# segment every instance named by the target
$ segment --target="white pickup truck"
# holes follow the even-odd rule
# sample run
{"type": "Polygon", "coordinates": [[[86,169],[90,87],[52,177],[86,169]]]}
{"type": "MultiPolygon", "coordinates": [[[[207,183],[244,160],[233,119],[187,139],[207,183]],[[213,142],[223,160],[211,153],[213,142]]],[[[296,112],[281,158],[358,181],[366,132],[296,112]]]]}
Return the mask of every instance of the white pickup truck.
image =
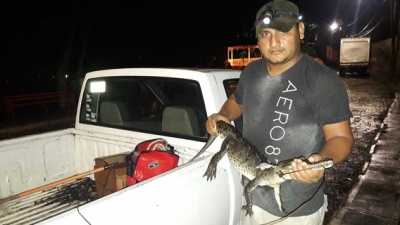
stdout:
{"type": "MultiPolygon", "coordinates": [[[[117,69],[92,72],[87,74],[82,85],[74,128],[0,141],[0,200],[88,171],[93,170],[96,158],[119,154],[132,151],[139,142],[157,138],[163,138],[174,147],[180,158],[179,167],[100,198],[96,197],[90,201],[39,201],[58,189],[52,188],[0,204],[0,224],[125,224],[148,225],[158,224],[169,225],[213,225],[240,224],[242,196],[241,176],[225,157],[218,165],[216,180],[208,182],[204,175],[212,154],[220,149],[221,140],[215,141],[205,153],[193,162],[187,163],[204,145],[209,137],[204,126],[208,115],[218,111],[223,103],[236,87],[241,71],[229,70],[153,69],[117,69]]],[[[92,173],[88,178],[95,179],[92,173]]]]}

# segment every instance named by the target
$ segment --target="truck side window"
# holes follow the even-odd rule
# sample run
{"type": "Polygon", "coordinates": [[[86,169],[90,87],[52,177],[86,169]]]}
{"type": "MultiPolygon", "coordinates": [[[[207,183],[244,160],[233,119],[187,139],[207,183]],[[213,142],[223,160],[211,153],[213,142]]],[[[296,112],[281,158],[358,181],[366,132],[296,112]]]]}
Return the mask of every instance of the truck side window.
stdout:
{"type": "MultiPolygon", "coordinates": [[[[223,82],[225,90],[227,97],[228,98],[235,91],[239,81],[239,79],[228,79],[230,80],[226,80],[223,82]]],[[[234,121],[236,129],[240,132],[242,132],[242,130],[243,118],[241,117],[234,121]]]]}
{"type": "Polygon", "coordinates": [[[202,140],[208,136],[204,125],[207,118],[202,94],[200,86],[198,82],[191,80],[171,78],[145,77],[126,77],[115,77],[99,78],[88,80],[82,100],[80,119],[81,123],[114,128],[158,134],[163,135],[181,137],[191,139],[202,140]],[[100,90],[92,90],[91,86],[102,83],[104,87],[100,90]]]}

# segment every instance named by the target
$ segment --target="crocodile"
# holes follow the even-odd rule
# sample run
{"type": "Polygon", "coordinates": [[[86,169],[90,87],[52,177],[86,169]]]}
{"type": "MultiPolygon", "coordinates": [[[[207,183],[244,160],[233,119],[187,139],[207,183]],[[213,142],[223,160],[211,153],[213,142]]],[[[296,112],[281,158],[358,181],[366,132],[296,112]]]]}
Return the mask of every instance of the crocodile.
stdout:
{"type": "Polygon", "coordinates": [[[204,152],[218,136],[223,140],[220,150],[211,159],[207,169],[203,177],[207,176],[207,181],[211,181],[216,178],[217,165],[224,155],[227,154],[229,160],[241,174],[250,180],[244,189],[244,194],[246,201],[246,205],[242,207],[246,211],[246,215],[252,215],[252,201],[251,192],[258,186],[263,186],[267,185],[273,188],[275,197],[280,210],[286,214],[284,209],[282,207],[280,195],[280,185],[288,179],[290,179],[291,167],[293,161],[297,161],[300,159],[307,163],[312,170],[324,169],[332,167],[333,163],[332,159],[324,159],[323,161],[316,163],[310,163],[305,157],[301,157],[289,160],[279,162],[278,164],[272,164],[268,163],[267,158],[264,156],[246,139],[230,124],[223,121],[217,121],[216,126],[217,133],[216,136],[211,136],[203,148],[189,161],[192,161],[204,152]]]}

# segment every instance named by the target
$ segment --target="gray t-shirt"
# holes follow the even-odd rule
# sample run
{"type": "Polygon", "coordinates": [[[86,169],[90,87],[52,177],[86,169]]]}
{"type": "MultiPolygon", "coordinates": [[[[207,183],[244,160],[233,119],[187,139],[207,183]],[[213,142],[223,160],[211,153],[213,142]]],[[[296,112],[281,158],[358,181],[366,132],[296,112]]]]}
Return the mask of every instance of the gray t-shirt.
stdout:
{"type": "MultiPolygon", "coordinates": [[[[325,141],[322,126],[347,120],[352,116],[349,106],[348,96],[342,80],[333,70],[317,62],[307,55],[303,55],[299,61],[288,70],[277,76],[269,76],[266,59],[261,59],[249,64],[242,72],[238,86],[235,92],[235,96],[238,104],[242,105],[243,119],[243,136],[251,142],[271,163],[275,163],[301,156],[307,157],[313,153],[317,153],[323,148],[325,141]]],[[[313,184],[304,184],[290,179],[281,185],[281,197],[283,208],[288,212],[292,212],[318,192],[314,198],[293,214],[293,216],[302,216],[311,214],[317,211],[323,204],[323,193],[322,188],[318,189],[323,180],[313,184]]],[[[256,188],[252,193],[254,204],[277,216],[285,216],[279,210],[273,193],[273,189],[267,186],[256,188]]]]}

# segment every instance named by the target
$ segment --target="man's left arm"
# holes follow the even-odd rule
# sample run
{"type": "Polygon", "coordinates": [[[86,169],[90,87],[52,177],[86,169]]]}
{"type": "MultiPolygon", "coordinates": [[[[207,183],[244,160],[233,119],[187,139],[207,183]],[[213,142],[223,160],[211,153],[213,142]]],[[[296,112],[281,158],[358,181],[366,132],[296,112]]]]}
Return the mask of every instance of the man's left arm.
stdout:
{"type": "MultiPolygon", "coordinates": [[[[342,122],[331,124],[324,125],[323,128],[326,143],[319,153],[310,155],[308,159],[311,162],[318,162],[324,159],[328,158],[332,159],[335,164],[342,162],[350,153],[353,147],[354,140],[350,125],[350,121],[348,120],[342,122]]],[[[292,170],[294,171],[291,175],[292,179],[305,183],[315,183],[324,176],[324,170],[318,170],[314,171],[310,170],[306,164],[300,160],[296,163],[293,163],[293,167],[292,170]]]]}

